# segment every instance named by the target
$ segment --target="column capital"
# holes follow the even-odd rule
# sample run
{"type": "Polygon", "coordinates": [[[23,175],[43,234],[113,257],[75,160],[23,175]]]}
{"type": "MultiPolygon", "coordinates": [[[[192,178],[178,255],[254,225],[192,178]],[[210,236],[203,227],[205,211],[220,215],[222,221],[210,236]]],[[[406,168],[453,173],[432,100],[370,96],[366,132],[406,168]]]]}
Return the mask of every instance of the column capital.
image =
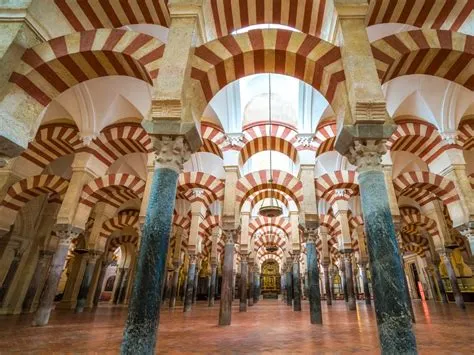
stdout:
{"type": "Polygon", "coordinates": [[[306,244],[307,243],[315,243],[318,237],[318,229],[308,228],[305,230],[304,236],[306,244]]]}
{"type": "Polygon", "coordinates": [[[241,252],[240,254],[241,260],[241,262],[248,262],[249,253],[243,252],[241,252]]]}
{"type": "Polygon", "coordinates": [[[237,237],[237,230],[235,229],[229,229],[224,231],[224,239],[226,244],[235,244],[235,241],[237,237]]]}
{"type": "Polygon", "coordinates": [[[196,264],[197,262],[198,256],[195,254],[189,254],[189,263],[192,264],[196,264]]]}
{"type": "Polygon", "coordinates": [[[55,234],[59,239],[59,244],[64,244],[68,245],[82,233],[82,230],[81,230],[70,225],[56,225],[54,229],[55,234]]]}
{"type": "Polygon", "coordinates": [[[299,251],[293,251],[291,254],[292,262],[293,264],[298,263],[299,263],[300,259],[301,252],[299,251]]]}
{"type": "Polygon", "coordinates": [[[353,144],[349,149],[346,156],[351,164],[356,166],[358,172],[361,172],[373,170],[378,170],[382,171],[382,167],[381,163],[382,157],[386,152],[385,140],[382,139],[378,140],[362,139],[364,140],[355,140],[353,144]]]}
{"type": "Polygon", "coordinates": [[[155,169],[164,168],[174,170],[178,175],[183,169],[183,165],[190,157],[191,151],[183,136],[156,136],[150,135],[155,151],[155,169]]]}

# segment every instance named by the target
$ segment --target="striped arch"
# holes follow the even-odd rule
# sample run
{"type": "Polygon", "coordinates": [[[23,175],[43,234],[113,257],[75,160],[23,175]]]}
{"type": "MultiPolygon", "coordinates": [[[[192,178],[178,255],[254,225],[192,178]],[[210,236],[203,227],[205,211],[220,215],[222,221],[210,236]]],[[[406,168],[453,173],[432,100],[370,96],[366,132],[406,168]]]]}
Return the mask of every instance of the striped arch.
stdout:
{"type": "Polygon", "coordinates": [[[108,167],[119,158],[128,154],[135,153],[147,153],[153,150],[151,139],[147,133],[139,123],[119,123],[104,128],[98,138],[94,139],[89,146],[86,146],[80,149],[80,151],[85,151],[93,154],[108,167]]]}
{"type": "Polygon", "coordinates": [[[129,210],[127,211],[122,211],[116,216],[104,222],[100,233],[100,237],[104,238],[108,238],[114,231],[121,230],[127,226],[135,228],[138,232],[139,211],[135,210],[129,210]]]}
{"type": "MultiPolygon", "coordinates": [[[[211,192],[207,199],[209,203],[216,201],[223,201],[224,195],[224,183],[219,179],[214,176],[200,172],[188,172],[179,174],[178,185],[178,193],[184,193],[193,189],[199,189],[211,192]]],[[[189,201],[189,195],[186,195],[186,197],[189,201]]]]}
{"type": "Polygon", "coordinates": [[[422,246],[421,246],[417,244],[405,244],[404,242],[403,248],[404,252],[410,252],[419,256],[423,258],[424,257],[426,256],[425,252],[422,246]]]}
{"type": "Polygon", "coordinates": [[[242,167],[251,157],[257,153],[270,150],[279,152],[286,155],[296,164],[298,161],[298,153],[296,147],[289,141],[279,137],[271,136],[265,136],[261,137],[258,137],[247,142],[242,148],[239,155],[239,162],[242,167]]]}
{"type": "Polygon", "coordinates": [[[278,24],[292,27],[304,33],[319,37],[323,36],[328,37],[331,27],[336,16],[334,6],[331,1],[295,0],[272,0],[268,1],[252,0],[241,0],[229,3],[225,0],[210,0],[216,31],[218,37],[226,36],[236,30],[258,24],[278,24]]]}
{"type": "Polygon", "coordinates": [[[260,247],[264,246],[273,245],[277,246],[283,250],[285,250],[286,246],[287,240],[280,235],[269,233],[267,233],[260,236],[259,236],[255,239],[254,250],[257,251],[260,247]]]}
{"type": "Polygon", "coordinates": [[[257,258],[261,259],[263,256],[268,255],[273,255],[277,257],[278,259],[282,260],[284,256],[284,251],[280,248],[276,248],[278,249],[274,252],[267,252],[264,246],[262,246],[256,251],[257,257],[257,258]]]}
{"type": "Polygon", "coordinates": [[[266,254],[259,256],[260,265],[262,265],[265,261],[270,260],[276,261],[281,266],[282,258],[277,255],[272,253],[267,253],[269,254],[266,254]]]}
{"type": "Polygon", "coordinates": [[[400,196],[404,196],[410,198],[420,205],[421,206],[423,206],[433,201],[439,200],[437,196],[431,192],[427,190],[419,188],[406,188],[400,196]]]}
{"type": "Polygon", "coordinates": [[[139,24],[154,24],[169,27],[170,19],[169,11],[167,6],[168,0],[129,0],[125,1],[119,0],[109,0],[105,1],[89,0],[54,0],[56,5],[69,23],[77,32],[101,28],[117,28],[128,25],[139,24]]]}
{"type": "Polygon", "coordinates": [[[55,194],[62,197],[65,194],[68,187],[69,181],[59,176],[53,175],[38,175],[34,176],[28,177],[15,183],[8,188],[6,195],[0,205],[0,212],[2,215],[2,220],[10,220],[10,225],[14,223],[17,214],[25,204],[40,195],[45,194],[55,194]],[[4,214],[6,214],[10,217],[6,218],[4,214]]]}
{"type": "Polygon", "coordinates": [[[126,201],[138,198],[142,198],[145,187],[145,181],[138,177],[128,174],[111,174],[94,180],[84,187],[81,195],[79,203],[84,205],[90,208],[94,207],[96,203],[101,202],[107,203],[117,208],[126,201]]]}
{"type": "Polygon", "coordinates": [[[400,76],[414,74],[424,74],[436,76],[452,81],[464,86],[470,90],[474,90],[474,76],[472,68],[472,63],[474,52],[474,37],[455,32],[439,30],[413,30],[415,31],[402,32],[383,38],[372,43],[372,50],[379,76],[382,84],[400,76]]]}
{"type": "Polygon", "coordinates": [[[16,71],[12,73],[10,80],[43,106],[47,106],[58,95],[81,82],[100,77],[115,75],[120,75],[134,77],[153,85],[153,80],[158,74],[160,59],[163,55],[164,45],[154,37],[145,34],[122,30],[99,29],[67,35],[44,42],[26,50],[16,71]]]}
{"type": "Polygon", "coordinates": [[[385,23],[399,23],[406,24],[422,28],[427,28],[456,31],[467,21],[474,8],[472,1],[467,0],[445,1],[421,0],[373,0],[369,2],[369,8],[366,20],[368,26],[385,23]]]}
{"type": "Polygon", "coordinates": [[[386,145],[387,149],[391,151],[404,151],[412,153],[419,157],[428,164],[429,164],[442,154],[446,150],[452,148],[459,148],[459,147],[447,144],[443,139],[435,126],[424,122],[410,120],[398,122],[397,130],[392,135],[386,145]]]}
{"type": "Polygon", "coordinates": [[[259,191],[273,188],[273,190],[279,191],[289,196],[295,203],[299,209],[300,205],[303,200],[303,187],[301,182],[293,176],[291,174],[277,170],[273,172],[271,177],[270,172],[266,170],[262,170],[248,174],[239,179],[236,186],[236,202],[240,204],[240,208],[250,196],[259,191]],[[269,181],[272,177],[274,183],[270,184],[269,181]]]}
{"type": "Polygon", "coordinates": [[[421,213],[407,214],[403,213],[402,216],[402,221],[404,228],[407,227],[409,228],[403,231],[407,234],[419,234],[417,228],[415,228],[414,232],[410,232],[409,229],[410,226],[414,226],[424,228],[431,238],[437,238],[439,235],[436,222],[428,217],[420,214],[421,213]]]}
{"type": "Polygon", "coordinates": [[[200,147],[199,152],[205,152],[213,154],[223,159],[223,153],[219,146],[211,140],[207,139],[203,139],[203,145],[200,147]]]}
{"type": "Polygon", "coordinates": [[[191,220],[186,216],[182,216],[174,212],[173,217],[172,223],[175,227],[176,226],[183,228],[185,230],[189,230],[191,224],[191,220]]]}
{"type": "Polygon", "coordinates": [[[328,214],[324,214],[326,215],[321,215],[319,216],[319,220],[320,226],[324,226],[324,227],[328,228],[329,235],[332,237],[327,240],[337,238],[342,232],[340,226],[340,224],[332,215],[328,214]]]}
{"type": "Polygon", "coordinates": [[[470,119],[462,122],[461,123],[459,127],[459,132],[458,139],[463,150],[469,151],[474,149],[474,119],[470,119]]]}
{"type": "Polygon", "coordinates": [[[220,225],[220,217],[215,215],[210,215],[203,220],[199,227],[200,233],[204,234],[205,235],[211,235],[212,231],[213,228],[220,225]]]}
{"type": "Polygon", "coordinates": [[[203,141],[203,145],[199,151],[213,153],[221,157],[222,157],[224,151],[228,148],[228,144],[226,135],[222,128],[218,126],[208,122],[202,122],[201,127],[201,132],[203,141]],[[212,144],[212,148],[210,145],[206,149],[206,144],[212,144]]]}
{"type": "Polygon", "coordinates": [[[135,236],[129,235],[120,235],[122,236],[117,236],[110,239],[107,249],[110,253],[114,251],[119,247],[124,244],[130,243],[136,247],[138,247],[138,240],[139,238],[136,234],[135,236]]]}
{"type": "Polygon", "coordinates": [[[319,156],[327,152],[335,150],[334,146],[337,133],[337,129],[336,122],[329,122],[319,126],[317,130],[315,135],[314,140],[316,151],[316,156],[319,156]]]}
{"type": "Polygon", "coordinates": [[[284,231],[288,237],[291,233],[291,225],[288,220],[283,217],[270,218],[261,216],[256,217],[258,218],[253,219],[249,225],[249,235],[253,236],[253,235],[258,229],[262,227],[269,226],[277,227],[284,231]]]}
{"type": "Polygon", "coordinates": [[[270,30],[255,30],[240,34],[225,36],[196,48],[193,61],[191,75],[197,82],[197,87],[201,89],[205,102],[208,103],[223,87],[232,82],[248,75],[266,73],[275,73],[289,75],[304,81],[320,92],[330,104],[334,104],[335,99],[344,92],[343,88],[345,79],[339,47],[333,45],[321,39],[301,33],[282,30],[270,30]]]}
{"type": "Polygon", "coordinates": [[[357,179],[357,175],[355,171],[344,170],[334,171],[334,172],[323,175],[317,178],[315,183],[316,191],[317,196],[321,198],[325,198],[331,190],[340,189],[348,189],[353,190],[355,194],[358,194],[359,188],[357,179]]]}
{"type": "Polygon", "coordinates": [[[35,139],[28,144],[28,148],[21,154],[21,156],[43,169],[52,162],[60,157],[72,154],[80,148],[82,144],[79,137],[77,127],[74,125],[62,124],[49,124],[40,127],[36,135],[35,139]]]}
{"type": "Polygon", "coordinates": [[[255,237],[255,241],[260,238],[266,236],[278,236],[278,238],[289,241],[290,239],[290,235],[289,235],[287,230],[286,230],[282,227],[277,225],[273,225],[269,224],[271,225],[264,225],[257,228],[254,231],[251,235],[251,239],[255,237]]]}
{"type": "Polygon", "coordinates": [[[333,206],[336,201],[349,201],[351,197],[358,195],[359,193],[358,188],[357,190],[349,189],[333,189],[335,190],[331,190],[326,193],[324,198],[329,204],[329,205],[333,206]]]}
{"type": "Polygon", "coordinates": [[[413,188],[422,190],[433,194],[444,202],[445,206],[457,201],[460,199],[457,193],[453,182],[439,175],[428,172],[415,171],[417,172],[408,172],[400,175],[393,181],[395,189],[398,193],[398,195],[405,195],[406,192],[413,188]]]}

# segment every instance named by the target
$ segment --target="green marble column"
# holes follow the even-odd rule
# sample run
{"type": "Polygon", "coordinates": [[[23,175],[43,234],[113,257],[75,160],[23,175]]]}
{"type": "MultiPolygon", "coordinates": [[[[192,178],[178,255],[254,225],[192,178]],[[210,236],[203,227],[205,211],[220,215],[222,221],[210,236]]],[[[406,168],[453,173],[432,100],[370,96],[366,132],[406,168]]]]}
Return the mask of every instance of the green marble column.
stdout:
{"type": "Polygon", "coordinates": [[[246,312],[247,310],[247,287],[248,269],[247,254],[241,254],[241,260],[240,264],[241,268],[240,289],[240,296],[239,311],[242,312],[246,312]]]}
{"type": "Polygon", "coordinates": [[[292,269],[290,268],[292,264],[290,264],[288,268],[288,270],[286,274],[286,280],[287,300],[287,304],[288,306],[292,306],[293,298],[293,290],[292,283],[293,285],[292,274],[292,269]]]}
{"type": "Polygon", "coordinates": [[[301,285],[300,266],[299,262],[300,254],[299,252],[295,252],[293,255],[292,276],[293,280],[293,310],[296,311],[301,311],[301,285]]]}
{"type": "Polygon", "coordinates": [[[352,265],[352,260],[351,251],[349,251],[344,253],[344,261],[345,269],[344,267],[346,286],[345,285],[346,290],[348,307],[349,310],[355,310],[356,308],[356,304],[354,292],[353,274],[352,265]]]}
{"type": "Polygon", "coordinates": [[[217,264],[213,263],[212,265],[211,263],[211,278],[210,291],[210,295],[208,305],[210,307],[214,305],[215,301],[216,288],[217,278],[217,264]]]}
{"type": "Polygon", "coordinates": [[[149,201],[145,221],[143,226],[134,284],[129,305],[128,314],[121,347],[121,354],[155,354],[156,335],[160,317],[161,293],[166,273],[165,269],[177,186],[178,176],[182,169],[183,163],[189,155],[189,149],[182,136],[174,137],[158,137],[152,136],[153,145],[157,150],[155,154],[155,170],[150,188],[149,201]]]}
{"type": "Polygon", "coordinates": [[[188,272],[186,282],[186,287],[184,304],[183,311],[185,312],[189,312],[192,308],[195,281],[196,273],[196,255],[189,255],[189,261],[188,272]]]}
{"type": "Polygon", "coordinates": [[[307,232],[306,247],[307,260],[308,278],[309,285],[308,286],[309,292],[310,320],[311,324],[322,324],[321,299],[320,289],[319,282],[319,268],[318,264],[316,247],[315,242],[315,235],[313,231],[307,232]]]}
{"type": "Polygon", "coordinates": [[[169,303],[169,308],[171,309],[175,307],[178,290],[179,272],[180,265],[179,261],[177,262],[173,262],[173,267],[174,267],[172,279],[171,284],[171,289],[169,303]]]}
{"type": "Polygon", "coordinates": [[[233,274],[234,248],[234,240],[236,237],[236,230],[228,230],[224,233],[224,237],[226,241],[224,252],[224,260],[222,273],[222,277],[221,296],[220,303],[219,320],[218,324],[221,326],[226,326],[231,324],[232,312],[232,302],[233,298],[232,294],[233,282],[234,275],[233,274]]]}

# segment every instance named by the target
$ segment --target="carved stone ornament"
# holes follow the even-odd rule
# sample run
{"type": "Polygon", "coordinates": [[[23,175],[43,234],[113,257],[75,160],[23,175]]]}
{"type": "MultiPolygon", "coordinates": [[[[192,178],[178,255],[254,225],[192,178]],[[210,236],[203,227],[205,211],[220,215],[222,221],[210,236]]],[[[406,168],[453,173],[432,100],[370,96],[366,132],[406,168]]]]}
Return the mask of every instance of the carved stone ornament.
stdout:
{"type": "Polygon", "coordinates": [[[189,260],[190,264],[195,264],[197,262],[198,258],[196,254],[189,254],[189,260]]]}
{"type": "Polygon", "coordinates": [[[225,230],[223,236],[224,239],[226,244],[234,244],[237,236],[237,231],[234,229],[230,230],[225,230]]]}
{"type": "Polygon", "coordinates": [[[295,263],[299,263],[300,259],[300,251],[295,251],[291,253],[292,262],[295,263]]]}
{"type": "Polygon", "coordinates": [[[458,140],[458,136],[457,132],[453,131],[455,132],[442,132],[440,133],[444,141],[448,144],[453,145],[458,144],[457,138],[458,140]]]}
{"type": "Polygon", "coordinates": [[[243,144],[243,135],[241,134],[231,134],[233,135],[227,134],[226,137],[226,143],[231,147],[241,147],[243,144]]]}
{"type": "Polygon", "coordinates": [[[160,137],[152,136],[152,141],[155,152],[155,169],[162,168],[167,168],[175,171],[179,174],[183,169],[183,165],[190,157],[191,151],[183,136],[162,136],[160,137]]]}
{"type": "Polygon", "coordinates": [[[358,172],[373,170],[382,170],[381,161],[382,157],[386,152],[386,148],[384,140],[355,140],[353,147],[350,147],[347,157],[350,163],[356,166],[358,172]]]}
{"type": "Polygon", "coordinates": [[[80,233],[79,231],[67,230],[58,230],[54,233],[56,233],[56,235],[59,239],[59,243],[61,244],[65,244],[69,245],[72,241],[78,237],[80,233]]]}
{"type": "Polygon", "coordinates": [[[315,243],[317,239],[317,229],[307,229],[305,235],[304,233],[306,243],[315,243]]]}

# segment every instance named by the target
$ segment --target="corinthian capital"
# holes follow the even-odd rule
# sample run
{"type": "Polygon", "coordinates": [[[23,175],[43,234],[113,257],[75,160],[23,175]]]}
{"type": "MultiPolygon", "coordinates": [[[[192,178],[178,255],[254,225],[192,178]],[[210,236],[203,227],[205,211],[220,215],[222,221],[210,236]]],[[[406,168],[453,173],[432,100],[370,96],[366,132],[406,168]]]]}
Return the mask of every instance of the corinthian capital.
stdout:
{"type": "Polygon", "coordinates": [[[358,172],[373,170],[382,170],[381,162],[382,156],[386,153],[385,140],[356,140],[353,145],[349,150],[346,156],[351,164],[356,166],[358,172]]]}
{"type": "Polygon", "coordinates": [[[151,136],[154,149],[155,149],[155,169],[162,168],[170,169],[176,171],[178,174],[182,171],[184,162],[188,160],[191,154],[191,151],[183,136],[151,136]]]}
{"type": "Polygon", "coordinates": [[[75,239],[78,237],[81,232],[81,231],[68,225],[64,226],[65,225],[57,225],[55,229],[55,233],[56,235],[59,239],[59,244],[63,244],[68,245],[75,239]]]}

